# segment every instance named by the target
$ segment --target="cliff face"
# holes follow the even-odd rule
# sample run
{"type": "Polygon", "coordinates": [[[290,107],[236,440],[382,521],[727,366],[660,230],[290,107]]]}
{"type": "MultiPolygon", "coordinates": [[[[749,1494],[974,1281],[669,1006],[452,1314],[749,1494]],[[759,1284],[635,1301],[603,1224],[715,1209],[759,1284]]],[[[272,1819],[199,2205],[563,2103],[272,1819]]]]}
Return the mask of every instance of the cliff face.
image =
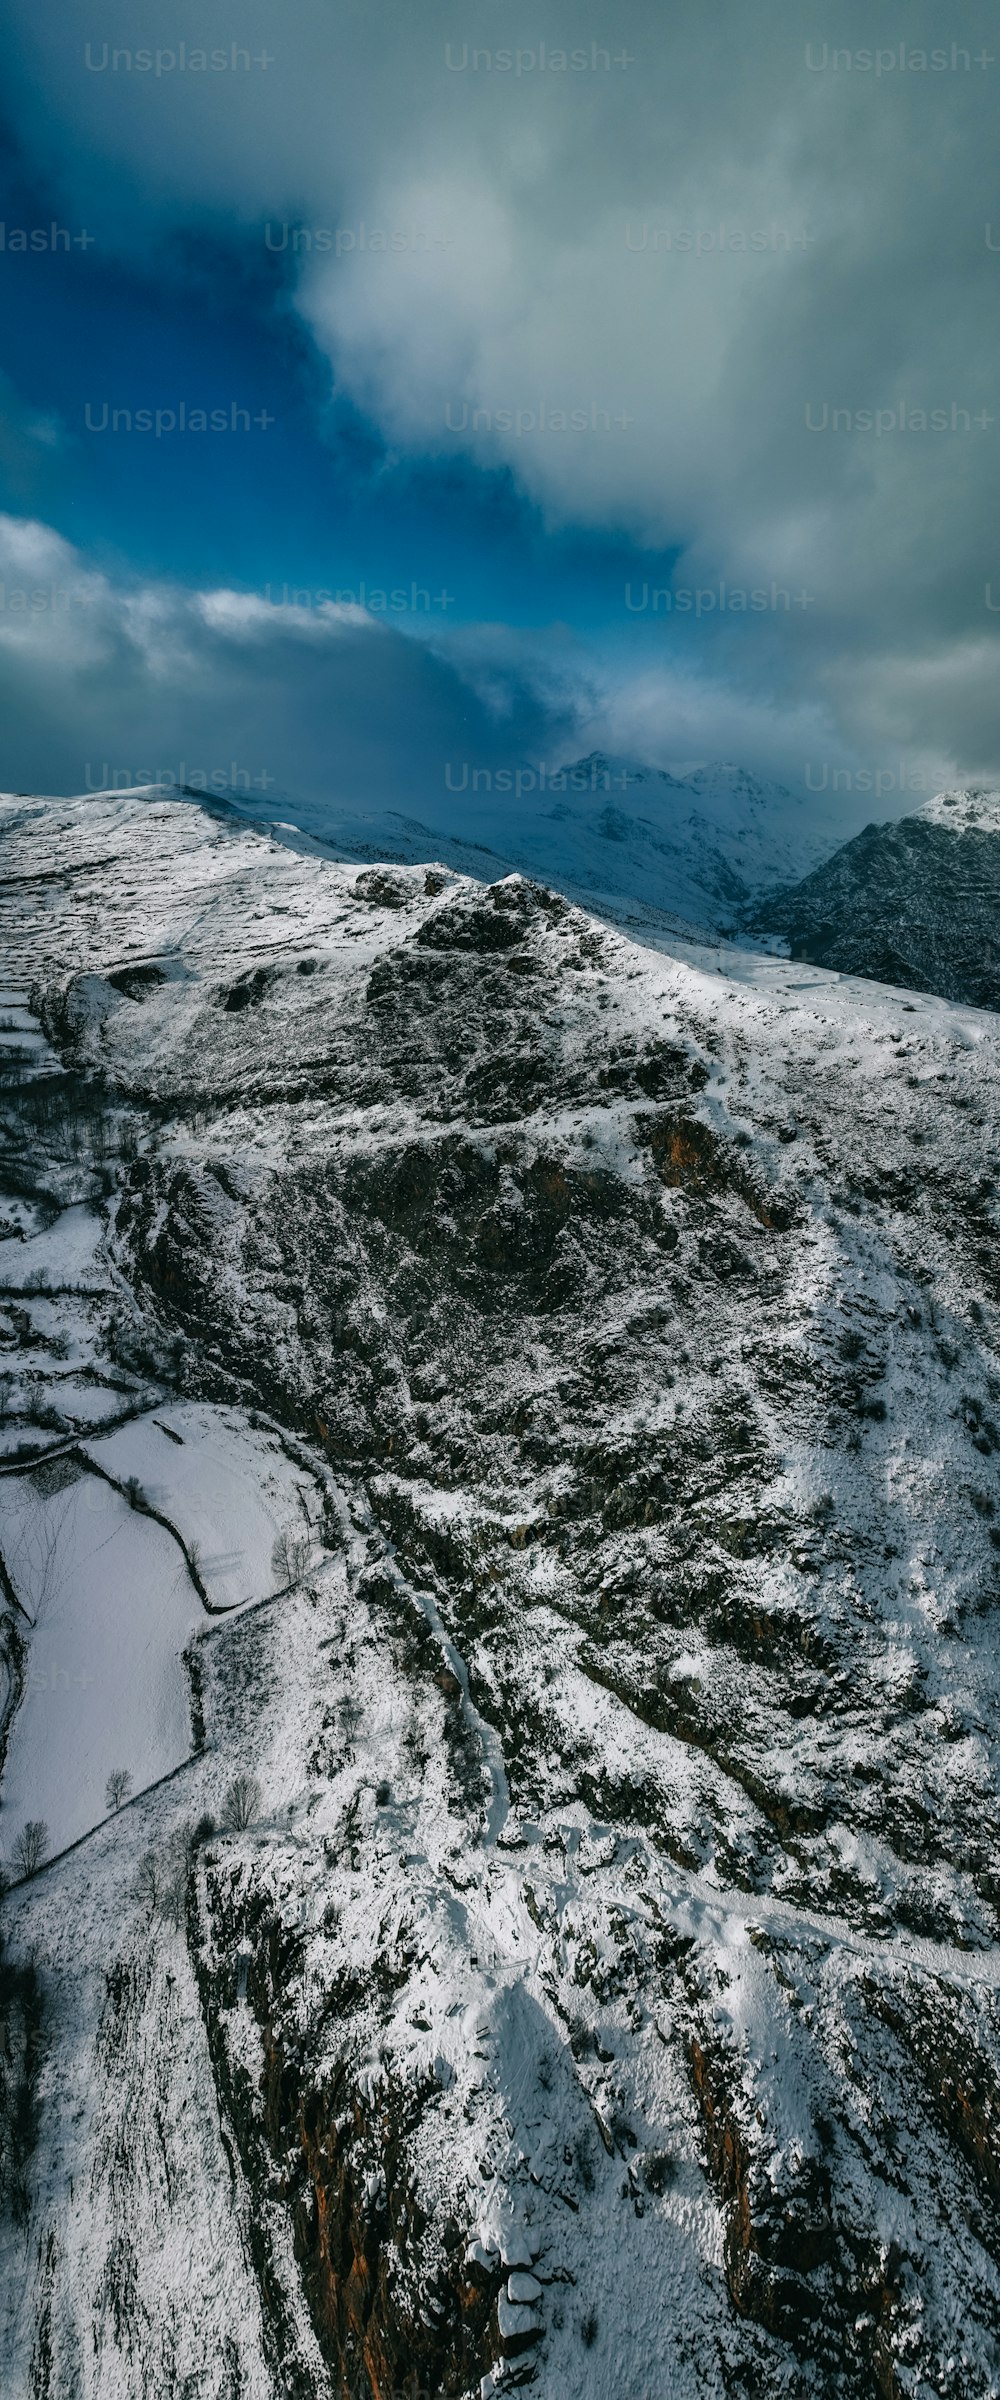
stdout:
{"type": "Polygon", "coordinates": [[[1000,1006],[1000,795],[971,791],[941,794],[918,813],[891,824],[871,824],[799,884],[775,892],[756,905],[751,921],[754,932],[785,937],[792,958],[989,1009],[1000,1006]]]}
{"type": "MultiPolygon", "coordinates": [[[[264,1600],[195,1634],[200,1733],[187,1765],[6,1902],[12,1958],[35,1962],[48,2045],[26,2201],[35,2258],[52,2242],[43,2374],[35,2286],[19,2267],[5,2336],[13,2390],[174,2393],[197,2353],[211,2394],[469,2395],[532,2377],[552,2396],[632,2391],[986,2395],[998,2391],[998,1694],[997,1040],[990,1018],[733,955],[721,974],[640,950],[519,877],[485,889],[441,870],[332,868],[174,805],[118,798],[5,812],[21,999],[52,1048],[45,1125],[21,1078],[6,1107],[13,1157],[48,1192],[49,1242],[72,1208],[99,1212],[101,1276],[87,1304],[92,1373],[178,1446],[215,1421],[299,1478],[309,1538],[264,1600]],[[178,1922],[137,1892],[138,1858],[184,1832],[178,1922]],[[115,2188],[81,2231],[65,2180],[96,2177],[109,2122],[119,2123],[115,2188]],[[158,2267],[164,2225],[185,2255],[190,2329],[158,2267]],[[254,1778],[251,1822],[219,1830],[234,1773],[254,1778]],[[89,2096],[71,2136],[57,2109],[71,2071],[89,2096]],[[58,847],[61,879],[32,882],[42,842],[58,847]]],[[[55,1287],[28,1297],[33,1383],[11,1304],[11,1486],[44,1448],[82,1458],[72,1413],[55,1287]]],[[[178,1509],[169,1464],[142,1497],[169,1529],[178,1509]]],[[[222,1570],[206,1539],[193,1562],[204,1594],[222,1570]]]]}

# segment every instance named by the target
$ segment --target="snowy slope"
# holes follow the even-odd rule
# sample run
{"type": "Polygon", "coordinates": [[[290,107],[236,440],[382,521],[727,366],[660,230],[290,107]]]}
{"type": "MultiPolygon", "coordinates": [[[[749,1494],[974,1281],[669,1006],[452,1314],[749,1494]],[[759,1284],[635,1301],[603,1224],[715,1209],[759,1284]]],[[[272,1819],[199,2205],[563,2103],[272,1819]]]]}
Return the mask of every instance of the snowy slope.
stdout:
{"type": "Polygon", "coordinates": [[[715,762],[680,778],[626,757],[597,752],[557,765],[526,761],[521,768],[495,771],[456,762],[438,802],[417,814],[332,801],[257,800],[237,792],[210,803],[217,812],[253,821],[291,842],[303,835],[342,860],[408,863],[437,859],[454,870],[487,881],[514,869],[545,879],[599,913],[627,924],[693,926],[710,936],[744,925],[761,893],[804,876],[843,842],[850,803],[804,799],[735,765],[715,762]]]}
{"type": "MultiPolygon", "coordinates": [[[[4,2393],[322,2399],[422,2388],[465,2400],[532,2378],[551,2400],[604,2400],[608,2391],[852,2400],[1000,2393],[1000,1682],[997,1651],[1000,1353],[995,1266],[1000,1037],[992,1014],[760,955],[639,947],[520,877],[487,888],[442,868],[336,865],[178,801],[104,796],[0,808],[12,1014],[45,1030],[30,1076],[8,1054],[4,1084],[8,1485],[53,1476],[70,1450],[115,1463],[248,1606],[197,1621],[191,1752],[180,1769],[6,1899],[9,2044],[0,2069],[4,2393]],[[291,1587],[258,1599],[235,1550],[262,1559],[281,1500],[312,1545],[291,1587]],[[85,1441],[57,1400],[68,1363],[119,1398],[120,1429],[85,1441]],[[69,1281],[53,1273],[52,1228],[100,1220],[69,1281]],[[257,1779],[250,1824],[216,1831],[237,1768],[257,1779]],[[44,1235],[46,1285],[22,1276],[24,1248],[44,1235]],[[181,1859],[157,1894],[139,1863],[181,1859]]],[[[29,1642],[3,1543],[12,1702],[29,1642]]],[[[0,1843],[20,1819],[0,1788],[0,1843]]]]}

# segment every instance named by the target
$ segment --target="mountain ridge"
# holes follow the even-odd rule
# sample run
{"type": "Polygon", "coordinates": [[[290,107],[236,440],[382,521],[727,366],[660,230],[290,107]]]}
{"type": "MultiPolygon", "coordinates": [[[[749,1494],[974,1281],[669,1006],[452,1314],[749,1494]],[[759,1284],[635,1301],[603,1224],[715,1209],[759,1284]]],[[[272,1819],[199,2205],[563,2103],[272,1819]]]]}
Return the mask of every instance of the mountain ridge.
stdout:
{"type": "Polygon", "coordinates": [[[818,822],[815,805],[726,761],[709,764],[681,777],[624,756],[597,750],[550,769],[543,761],[493,769],[466,766],[438,809],[371,808],[277,793],[261,800],[244,792],[172,787],[185,796],[292,839],[316,840],[327,854],[360,863],[422,864],[434,859],[458,872],[486,875],[520,871],[550,881],[582,904],[617,921],[714,940],[745,929],[758,896],[778,883],[794,881],[838,846],[841,816],[830,808],[818,822]]]}
{"type": "Polygon", "coordinates": [[[166,2400],[187,2382],[213,2400],[371,2400],[416,2378],[447,2400],[479,2400],[532,2379],[554,2400],[661,2385],[685,2400],[742,2388],[788,2400],[995,2392],[1000,2265],[995,2149],[1000,2122],[1000,1732],[995,1665],[1000,1342],[992,1156],[1000,1120],[1000,1035],[991,1016],[758,956],[701,962],[640,946],[520,875],[486,886],[437,867],[339,865],[185,801],[109,797],[4,805],[0,1310],[8,1759],[2,1835],[64,1809],[67,1742],[91,1751],[91,1833],[3,1902],[8,2039],[0,2061],[0,2351],[6,2390],[37,2400],[38,2368],[85,2400],[166,2400]],[[103,1777],[131,1767],[136,1799],[107,1816],[103,1777]],[[170,1781],[142,1788],[168,1737],[184,1752],[170,1781]]]}

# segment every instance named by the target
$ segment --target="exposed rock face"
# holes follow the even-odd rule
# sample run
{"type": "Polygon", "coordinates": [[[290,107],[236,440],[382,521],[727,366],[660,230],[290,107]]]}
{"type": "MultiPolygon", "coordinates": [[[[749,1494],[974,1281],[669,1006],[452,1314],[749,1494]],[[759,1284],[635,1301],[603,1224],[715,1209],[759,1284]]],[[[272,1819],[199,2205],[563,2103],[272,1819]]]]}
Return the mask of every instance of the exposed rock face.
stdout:
{"type": "MultiPolygon", "coordinates": [[[[623,2391],[982,2397],[1000,2390],[998,1691],[1000,1376],[995,1186],[999,1043],[989,1019],[748,962],[717,978],[639,950],[519,877],[486,890],[440,872],[336,869],[215,826],[195,809],[103,801],[61,810],[67,891],[18,886],[19,934],[65,1074],[142,1128],[109,1180],[107,1247],[120,1295],[107,1328],[123,1373],[267,1417],[325,1492],[324,1555],[284,1598],[199,1641],[204,1738],[190,1787],[209,1799],[237,1762],[261,1781],[255,1824],[200,1838],[191,1855],[181,1959],[207,2046],[199,2101],[230,2156],[233,2225],[259,2296],[258,2392],[365,2400],[422,2389],[455,2400],[532,2373],[553,2400],[623,2391]]],[[[70,1860],[18,1902],[17,1941],[55,1962],[74,1908],[70,1860]]],[[[63,2282],[55,2320],[82,2328],[93,2294],[63,2282]]],[[[62,2219],[38,2182],[36,2239],[62,2219]]],[[[39,827],[11,820],[25,873],[39,827]]],[[[145,2347],[146,2394],[173,2392],[145,2347]]],[[[137,2221],[146,2170],[129,2154],[137,2221]]],[[[199,2278],[207,2341],[218,2303],[199,2278]]]]}
{"type": "Polygon", "coordinates": [[[872,824],[796,886],[773,893],[757,905],[750,922],[754,932],[785,936],[792,958],[991,1009],[1000,1007],[1000,794],[973,791],[941,794],[924,811],[891,824],[872,824]]]}

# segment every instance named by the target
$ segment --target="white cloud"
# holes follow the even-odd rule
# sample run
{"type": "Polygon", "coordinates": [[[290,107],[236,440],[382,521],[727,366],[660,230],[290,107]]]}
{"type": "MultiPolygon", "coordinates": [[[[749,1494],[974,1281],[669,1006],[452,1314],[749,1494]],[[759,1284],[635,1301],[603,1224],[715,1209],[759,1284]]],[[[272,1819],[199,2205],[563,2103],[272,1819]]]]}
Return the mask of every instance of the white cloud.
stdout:
{"type": "Polygon", "coordinates": [[[194,595],[194,605],[204,624],[236,641],[267,640],[281,634],[321,643],[332,639],[345,626],[376,628],[380,621],[359,604],[324,600],[308,606],[296,606],[267,600],[261,596],[219,588],[194,595]]]}
{"type": "MultiPolygon", "coordinates": [[[[505,468],[550,527],[582,526],[681,549],[681,581],[802,582],[814,592],[811,614],[765,630],[756,657],[777,704],[795,711],[811,691],[849,744],[869,738],[873,704],[857,695],[883,676],[885,722],[896,722],[900,655],[967,662],[916,684],[920,740],[983,764],[997,652],[984,590],[1000,584],[994,541],[1000,486],[995,320],[998,263],[984,237],[994,203],[991,76],[976,70],[868,81],[806,68],[810,23],[779,8],[749,16],[741,0],[666,18],[649,0],[563,12],[547,0],[529,27],[501,23],[486,0],[432,0],[395,18],[303,0],[279,23],[269,0],[246,0],[230,30],[250,67],[215,77],[88,70],[83,57],[95,30],[83,0],[53,13],[11,0],[25,71],[15,90],[19,115],[82,211],[95,210],[105,247],[135,256],[169,228],[299,221],[340,239],[299,256],[296,305],[346,393],[374,419],[397,457],[458,456],[505,468]],[[634,63],[575,75],[447,67],[445,53],[544,40],[624,49],[634,63]]],[[[135,44],[130,0],[105,0],[99,44],[135,44]]],[[[851,47],[871,39],[865,0],[841,0],[836,39],[851,47]]],[[[183,0],[163,0],[158,31],[165,44],[193,34],[183,0]]],[[[909,46],[936,39],[931,0],[915,0],[906,22],[909,46]]],[[[735,644],[729,679],[745,672],[735,644]]]]}
{"type": "Polygon", "coordinates": [[[219,587],[195,592],[165,581],[113,582],[49,527],[0,516],[0,691],[4,700],[6,781],[27,788],[55,779],[64,790],[85,788],[95,757],[107,762],[109,781],[145,781],[197,753],[218,773],[231,759],[267,777],[262,786],[315,800],[376,797],[397,806],[440,796],[444,759],[458,756],[485,764],[540,756],[550,764],[596,746],[671,766],[728,756],[801,789],[809,761],[878,763],[890,742],[930,786],[954,780],[962,765],[933,742],[936,690],[971,712],[989,660],[983,645],[935,662],[932,672],[901,656],[862,677],[854,702],[861,747],[844,744],[835,695],[777,700],[745,679],[738,689],[725,656],[718,669],[619,645],[613,656],[560,628],[517,630],[502,624],[400,627],[354,604],[323,602],[310,610],[270,603],[257,594],[219,587]]]}
{"type": "Polygon", "coordinates": [[[322,602],[310,609],[287,607],[226,588],[192,592],[165,581],[112,582],[48,527],[0,516],[0,687],[4,716],[4,781],[22,788],[83,789],[97,781],[142,782],[196,756],[217,776],[233,761],[266,791],[277,787],[312,798],[360,796],[401,801],[440,787],[442,759],[458,744],[490,759],[500,746],[567,740],[577,717],[575,678],[569,669],[546,690],[498,643],[490,692],[488,633],[467,667],[461,655],[351,603],[322,602]]]}

